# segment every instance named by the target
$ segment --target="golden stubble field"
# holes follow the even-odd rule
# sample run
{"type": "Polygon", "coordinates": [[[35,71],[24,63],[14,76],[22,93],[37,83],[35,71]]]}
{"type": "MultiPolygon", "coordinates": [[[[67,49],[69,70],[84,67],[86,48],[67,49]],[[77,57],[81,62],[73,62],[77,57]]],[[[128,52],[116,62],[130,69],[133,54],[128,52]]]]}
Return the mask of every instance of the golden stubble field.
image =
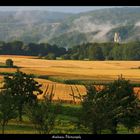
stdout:
{"type": "MultiPolygon", "coordinates": [[[[49,60],[37,59],[36,57],[28,56],[17,56],[5,55],[1,55],[0,58],[0,62],[5,63],[6,59],[10,58],[14,61],[14,65],[21,67],[20,70],[27,73],[28,74],[47,75],[58,78],[69,79],[83,79],[97,80],[102,81],[107,80],[107,81],[116,79],[121,73],[125,78],[130,80],[134,82],[140,82],[140,69],[137,68],[140,67],[140,61],[84,61],[64,60],[49,60]]],[[[79,102],[79,100],[75,98],[75,100],[71,95],[77,96],[80,94],[84,95],[85,93],[86,95],[86,90],[84,86],[78,85],[69,85],[52,82],[48,80],[39,79],[35,79],[39,82],[43,84],[42,89],[45,93],[37,98],[41,99],[45,94],[50,93],[54,93],[54,100],[58,100],[58,99],[67,101],[71,101],[74,100],[75,102],[79,102]]],[[[17,70],[14,68],[0,68],[0,72],[13,72],[17,70]]],[[[2,79],[1,75],[0,77],[0,81],[2,79]]],[[[136,91],[140,89],[135,89],[136,91]]]]}
{"type": "MultiPolygon", "coordinates": [[[[41,75],[48,75],[60,78],[73,79],[78,79],[107,80],[112,80],[116,79],[118,75],[123,74],[124,77],[133,81],[140,81],[140,69],[137,68],[140,67],[140,61],[84,61],[64,60],[52,60],[34,59],[37,57],[25,56],[9,56],[4,55],[3,57],[1,54],[0,58],[0,62],[2,62],[4,63],[6,59],[10,58],[13,59],[15,65],[16,65],[22,68],[20,70],[27,73],[31,73],[41,75]]],[[[16,71],[16,69],[0,68],[0,72],[11,72],[16,71]]]]}

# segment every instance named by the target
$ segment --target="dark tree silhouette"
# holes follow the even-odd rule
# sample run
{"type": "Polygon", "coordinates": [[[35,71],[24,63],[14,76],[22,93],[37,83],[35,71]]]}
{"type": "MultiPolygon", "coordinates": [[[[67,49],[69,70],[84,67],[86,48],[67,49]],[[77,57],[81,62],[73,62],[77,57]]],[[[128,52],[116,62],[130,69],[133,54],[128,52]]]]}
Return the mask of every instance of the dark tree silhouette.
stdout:
{"type": "Polygon", "coordinates": [[[17,107],[19,117],[19,121],[22,121],[22,117],[23,109],[24,104],[27,103],[34,104],[37,100],[37,95],[42,93],[42,90],[41,92],[40,88],[42,85],[38,83],[38,82],[33,79],[31,75],[28,75],[18,70],[12,77],[8,76],[4,77],[4,84],[3,89],[9,90],[15,101],[15,103],[17,107]]]}

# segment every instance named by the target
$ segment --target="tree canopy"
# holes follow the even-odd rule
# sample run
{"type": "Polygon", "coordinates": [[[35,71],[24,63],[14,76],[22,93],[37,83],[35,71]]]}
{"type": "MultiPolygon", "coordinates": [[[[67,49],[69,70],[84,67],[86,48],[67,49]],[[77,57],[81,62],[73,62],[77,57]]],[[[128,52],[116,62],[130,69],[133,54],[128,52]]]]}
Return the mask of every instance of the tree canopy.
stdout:
{"type": "Polygon", "coordinates": [[[110,130],[111,133],[116,134],[117,132],[117,127],[119,124],[123,124],[129,130],[133,130],[135,126],[139,126],[139,121],[140,121],[139,117],[140,113],[140,101],[137,96],[138,95],[134,94],[133,87],[128,80],[123,79],[125,78],[119,77],[118,79],[108,85],[103,85],[105,86],[99,89],[92,85],[88,85],[87,88],[87,93],[88,94],[83,97],[82,108],[82,112],[80,117],[79,120],[83,125],[91,130],[91,133],[95,134],[99,134],[103,130],[110,130]]]}
{"type": "Polygon", "coordinates": [[[40,88],[42,85],[38,83],[38,82],[33,79],[31,75],[28,75],[18,70],[12,77],[10,76],[8,76],[4,77],[4,83],[3,90],[8,91],[10,91],[10,93],[13,97],[13,98],[15,101],[16,106],[18,111],[19,119],[19,121],[22,121],[22,115],[23,107],[25,103],[30,103],[31,105],[35,103],[37,100],[37,96],[35,95],[39,94],[43,93],[42,92],[40,88]]]}

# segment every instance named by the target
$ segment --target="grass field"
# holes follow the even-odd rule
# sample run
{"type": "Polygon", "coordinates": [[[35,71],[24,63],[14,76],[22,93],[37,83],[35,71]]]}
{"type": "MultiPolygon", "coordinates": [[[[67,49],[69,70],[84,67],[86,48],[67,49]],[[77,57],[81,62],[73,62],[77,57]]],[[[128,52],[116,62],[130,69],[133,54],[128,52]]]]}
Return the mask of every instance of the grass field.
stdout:
{"type": "MultiPolygon", "coordinates": [[[[51,134],[91,134],[90,130],[89,130],[86,128],[82,127],[78,128],[75,122],[77,119],[77,115],[79,111],[80,107],[80,105],[62,104],[62,110],[61,112],[57,117],[54,129],[55,130],[51,131],[51,134]]],[[[38,134],[38,133],[34,128],[32,124],[30,122],[27,116],[24,115],[23,118],[23,122],[18,124],[16,120],[11,120],[7,126],[5,128],[5,134],[38,134]]],[[[120,125],[119,125],[117,129],[119,134],[138,134],[140,133],[140,129],[138,128],[135,129],[134,132],[130,131],[128,133],[128,131],[124,126],[120,125]]],[[[108,130],[103,130],[102,132],[103,134],[110,133],[108,130]]],[[[1,126],[0,129],[1,130],[1,126]]],[[[0,132],[1,134],[1,131],[0,132]]]]}

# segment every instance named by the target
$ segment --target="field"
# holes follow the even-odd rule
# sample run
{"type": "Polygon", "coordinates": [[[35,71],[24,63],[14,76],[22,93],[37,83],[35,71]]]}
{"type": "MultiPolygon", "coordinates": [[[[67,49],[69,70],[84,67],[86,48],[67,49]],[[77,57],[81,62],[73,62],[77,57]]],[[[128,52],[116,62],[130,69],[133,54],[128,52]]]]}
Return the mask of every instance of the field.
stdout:
{"type": "MultiPolygon", "coordinates": [[[[118,75],[123,74],[123,76],[127,79],[129,79],[134,82],[140,82],[140,68],[139,70],[140,65],[140,61],[88,61],[60,60],[49,60],[37,59],[36,57],[26,56],[7,56],[3,55],[5,56],[0,56],[0,63],[4,63],[6,59],[10,58],[14,60],[14,65],[19,66],[21,70],[27,73],[31,73],[39,75],[47,75],[58,78],[67,79],[85,79],[99,81],[97,80],[104,81],[108,81],[116,79],[118,75]]],[[[13,72],[17,70],[15,68],[11,69],[6,68],[2,68],[1,67],[0,72],[13,72]]]]}
{"type": "MultiPolygon", "coordinates": [[[[27,73],[44,76],[48,76],[60,79],[64,79],[85,80],[90,80],[103,82],[104,81],[111,81],[115,79],[121,74],[127,79],[131,80],[133,82],[139,83],[140,81],[140,71],[139,67],[140,65],[140,61],[84,61],[62,60],[49,60],[37,59],[37,57],[27,56],[16,56],[2,55],[4,56],[0,56],[0,63],[4,63],[6,59],[10,58],[14,61],[14,65],[20,67],[20,70],[27,73]]],[[[86,90],[84,86],[80,85],[71,85],[54,82],[48,80],[37,78],[36,79],[37,81],[42,84],[42,86],[43,94],[38,96],[38,99],[43,99],[43,95],[44,96],[49,93],[53,93],[54,95],[53,99],[54,101],[58,100],[63,101],[70,103],[72,102],[76,103],[80,103],[80,99],[74,98],[80,95],[84,95],[86,94],[86,90]]],[[[10,72],[12,73],[16,71],[16,68],[0,68],[0,72],[10,72]]],[[[135,93],[140,93],[139,88],[135,87],[135,93]]],[[[2,76],[0,76],[0,80],[2,81],[2,76]]]]}
{"type": "MultiPolygon", "coordinates": [[[[140,61],[84,61],[62,60],[49,60],[37,59],[37,57],[25,56],[13,56],[5,55],[0,57],[0,65],[4,64],[6,59],[10,58],[14,61],[14,65],[19,66],[20,70],[28,74],[33,74],[41,76],[48,76],[56,79],[77,80],[89,80],[97,82],[107,82],[112,80],[117,79],[118,75],[122,74],[125,78],[130,80],[135,83],[140,83],[140,71],[139,67],[140,65],[140,61]]],[[[63,103],[62,112],[58,115],[56,123],[56,127],[54,129],[51,133],[60,134],[87,134],[91,132],[86,129],[78,129],[74,122],[77,120],[77,115],[79,110],[81,106],[79,104],[81,100],[77,98],[80,95],[86,95],[86,89],[83,85],[73,84],[68,84],[60,83],[57,81],[53,81],[39,78],[35,78],[35,80],[42,84],[41,88],[43,91],[43,95],[38,95],[38,99],[42,100],[46,94],[53,93],[53,101],[60,101],[63,103]]],[[[17,125],[17,120],[11,120],[8,124],[5,129],[5,133],[16,134],[35,134],[37,133],[28,119],[26,115],[23,118],[23,122],[17,125]]],[[[128,132],[124,126],[118,126],[118,133],[122,134],[135,133],[140,133],[139,127],[133,132],[128,132]]],[[[12,73],[16,71],[16,68],[6,68],[0,67],[0,72],[12,73]]],[[[140,90],[139,86],[134,88],[135,93],[139,93],[140,98],[140,90]]],[[[0,75],[1,86],[2,86],[3,76],[4,75],[0,75]]],[[[109,133],[104,131],[101,133],[109,133]]],[[[98,88],[98,85],[95,86],[98,88]]]]}
{"type": "Polygon", "coordinates": [[[38,99],[43,99],[43,97],[47,94],[51,94],[52,92],[53,96],[54,94],[53,101],[58,101],[58,100],[67,103],[65,102],[70,103],[80,103],[81,100],[75,97],[79,97],[79,95],[85,95],[86,93],[86,88],[84,86],[80,85],[69,85],[65,84],[53,83],[49,83],[47,84],[43,84],[42,89],[44,91],[42,95],[38,95],[38,99]]]}
{"type": "MultiPolygon", "coordinates": [[[[54,130],[52,130],[51,134],[91,134],[91,132],[86,128],[78,128],[74,122],[77,120],[77,115],[79,111],[80,107],[79,105],[62,104],[62,110],[61,114],[58,115],[56,121],[54,130]]],[[[24,115],[23,118],[23,122],[22,122],[17,125],[17,120],[11,120],[5,128],[5,134],[38,134],[38,132],[36,131],[26,115],[24,115]]],[[[138,134],[140,133],[140,129],[139,128],[135,128],[134,132],[126,130],[128,129],[121,125],[119,125],[117,129],[118,129],[118,134],[138,134]]],[[[107,130],[103,130],[102,133],[103,134],[110,133],[107,130]]],[[[1,135],[1,130],[0,132],[1,135]]],[[[0,128],[1,129],[1,125],[0,128]]]]}

